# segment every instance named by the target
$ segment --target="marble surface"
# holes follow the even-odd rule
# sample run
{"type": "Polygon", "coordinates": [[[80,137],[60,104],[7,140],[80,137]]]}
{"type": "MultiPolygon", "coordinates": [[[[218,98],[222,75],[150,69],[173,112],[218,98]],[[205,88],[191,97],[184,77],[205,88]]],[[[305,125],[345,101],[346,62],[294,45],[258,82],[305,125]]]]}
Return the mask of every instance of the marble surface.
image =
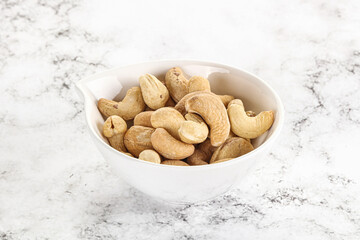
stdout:
{"type": "Polygon", "coordinates": [[[186,1],[177,2],[159,1],[89,1],[1,0],[0,6],[0,239],[252,239],[360,239],[360,165],[359,161],[360,131],[360,2],[356,0],[334,1],[317,0],[273,1],[186,1]],[[281,136],[266,159],[251,176],[230,192],[211,201],[187,206],[168,206],[155,201],[132,188],[114,175],[91,141],[84,120],[83,105],[74,88],[74,83],[84,77],[117,66],[144,61],[170,58],[204,59],[237,66],[253,72],[269,82],[282,98],[287,112],[285,126],[281,136]]]}

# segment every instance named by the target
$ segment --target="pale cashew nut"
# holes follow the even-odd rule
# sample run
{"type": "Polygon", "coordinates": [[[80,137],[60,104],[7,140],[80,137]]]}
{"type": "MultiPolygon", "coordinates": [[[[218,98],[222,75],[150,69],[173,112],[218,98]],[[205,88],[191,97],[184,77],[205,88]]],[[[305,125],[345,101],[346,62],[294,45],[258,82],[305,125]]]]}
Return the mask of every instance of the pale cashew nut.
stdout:
{"type": "Polygon", "coordinates": [[[234,96],[228,95],[218,95],[225,106],[227,108],[229,103],[233,100],[234,100],[234,96]]]}
{"type": "Polygon", "coordinates": [[[194,76],[189,79],[189,93],[197,91],[211,91],[210,87],[210,83],[209,83],[208,79],[204,78],[200,76],[194,76]]]}
{"type": "Polygon", "coordinates": [[[98,108],[102,114],[106,117],[113,116],[111,115],[116,115],[121,117],[125,120],[130,120],[134,118],[137,114],[141,112],[145,109],[145,105],[140,88],[138,87],[133,87],[128,90],[124,99],[120,102],[109,100],[103,98],[99,99],[98,104],[98,108]]]}
{"type": "Polygon", "coordinates": [[[180,138],[178,131],[181,125],[185,120],[185,119],[178,111],[173,108],[169,107],[164,107],[157,110],[152,114],[151,119],[151,125],[155,128],[163,128],[167,130],[172,136],[179,140],[180,138]]]}
{"type": "Polygon", "coordinates": [[[166,160],[160,163],[163,164],[168,165],[181,166],[189,166],[188,164],[183,161],[179,160],[166,160]]]}
{"type": "Polygon", "coordinates": [[[159,154],[156,151],[149,149],[145,150],[143,150],[139,155],[139,159],[146,161],[160,164],[161,162],[161,158],[159,154]]]}
{"type": "Polygon", "coordinates": [[[210,135],[211,145],[215,146],[219,146],[224,143],[226,139],[229,134],[230,128],[230,124],[225,107],[219,98],[219,97],[212,95],[201,93],[193,96],[186,101],[185,107],[188,112],[196,113],[200,115],[205,121],[210,128],[210,135]]]}
{"type": "Polygon", "coordinates": [[[129,128],[124,137],[124,144],[128,151],[136,157],[139,157],[139,154],[144,150],[149,149],[153,149],[153,147],[151,143],[151,135],[155,130],[154,128],[139,126],[131,126],[133,127],[129,128]]]}
{"type": "Polygon", "coordinates": [[[232,158],[224,158],[226,159],[221,159],[213,162],[210,164],[213,164],[227,161],[234,159],[232,158]]]}
{"type": "Polygon", "coordinates": [[[210,164],[218,160],[224,159],[227,158],[236,158],[241,156],[253,150],[254,149],[251,143],[245,139],[238,137],[234,137],[226,140],[224,144],[219,147],[213,154],[210,160],[210,164]]]}
{"type": "Polygon", "coordinates": [[[254,117],[250,117],[246,114],[242,100],[236,99],[229,103],[228,110],[227,110],[231,124],[231,129],[236,135],[240,137],[253,139],[258,137],[267,131],[272,125],[274,121],[274,111],[264,111],[254,117]]]}
{"type": "Polygon", "coordinates": [[[192,155],[195,149],[193,145],[191,144],[184,143],[176,139],[172,136],[163,128],[157,128],[151,136],[151,142],[153,147],[157,152],[163,156],[168,159],[182,159],[187,158],[187,157],[192,155]]]}
{"type": "Polygon", "coordinates": [[[169,94],[168,90],[163,83],[159,81],[156,77],[150,74],[147,74],[140,76],[139,81],[142,94],[144,100],[147,106],[151,107],[150,108],[155,110],[165,106],[165,105],[169,98],[169,94]]]}
{"type": "Polygon", "coordinates": [[[124,144],[124,136],[127,130],[127,125],[125,121],[120,117],[115,115],[108,117],[103,126],[103,133],[105,137],[107,137],[108,140],[111,146],[117,150],[123,152],[127,152],[127,151],[124,144]]]}
{"type": "Polygon", "coordinates": [[[145,111],[136,115],[134,119],[134,125],[137,126],[152,127],[151,122],[150,120],[152,115],[154,111],[145,111]]]}
{"type": "Polygon", "coordinates": [[[166,73],[165,78],[165,83],[170,93],[170,95],[175,102],[178,102],[184,96],[189,93],[188,86],[188,80],[183,74],[182,70],[178,67],[173,67],[175,68],[172,68],[166,73]]]}
{"type": "Polygon", "coordinates": [[[207,91],[196,91],[198,92],[193,92],[186,95],[175,105],[175,109],[181,113],[183,115],[187,114],[186,113],[185,104],[187,100],[193,96],[198,95],[196,94],[202,93],[212,95],[210,94],[216,95],[212,93],[207,91]]]}
{"type": "Polygon", "coordinates": [[[187,119],[187,121],[182,122],[180,127],[178,131],[180,138],[183,142],[191,144],[197,144],[205,141],[206,140],[209,133],[208,127],[201,117],[193,113],[189,113],[185,115],[185,119],[187,119]]]}

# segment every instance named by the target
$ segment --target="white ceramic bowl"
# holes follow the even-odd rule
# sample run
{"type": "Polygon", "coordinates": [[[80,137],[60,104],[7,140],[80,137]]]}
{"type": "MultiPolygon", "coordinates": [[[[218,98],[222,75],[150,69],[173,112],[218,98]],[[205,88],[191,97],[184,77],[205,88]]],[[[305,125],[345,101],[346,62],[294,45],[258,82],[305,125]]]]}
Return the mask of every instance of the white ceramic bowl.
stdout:
{"type": "Polygon", "coordinates": [[[173,60],[169,61],[158,61],[136,64],[112,69],[81,80],[76,85],[84,99],[86,119],[90,134],[96,145],[115,173],[120,176],[129,184],[142,192],[160,200],[175,203],[192,203],[207,200],[222,194],[227,191],[240,180],[250,174],[257,161],[265,158],[269,149],[279,134],[284,120],[284,110],[281,100],[272,88],[265,82],[259,78],[243,70],[225,65],[209,62],[185,60],[173,60]],[[264,110],[275,110],[275,121],[270,130],[254,141],[255,150],[238,158],[221,163],[208,165],[186,167],[155,164],[133,158],[119,152],[108,145],[108,141],[101,134],[102,127],[104,120],[97,108],[97,99],[102,98],[121,100],[128,89],[134,86],[138,86],[138,77],[143,74],[150,73],[162,79],[169,68],[179,65],[188,76],[198,75],[208,78],[211,84],[212,91],[218,94],[229,94],[241,99],[244,103],[246,109],[255,111],[257,113],[264,110]]]}

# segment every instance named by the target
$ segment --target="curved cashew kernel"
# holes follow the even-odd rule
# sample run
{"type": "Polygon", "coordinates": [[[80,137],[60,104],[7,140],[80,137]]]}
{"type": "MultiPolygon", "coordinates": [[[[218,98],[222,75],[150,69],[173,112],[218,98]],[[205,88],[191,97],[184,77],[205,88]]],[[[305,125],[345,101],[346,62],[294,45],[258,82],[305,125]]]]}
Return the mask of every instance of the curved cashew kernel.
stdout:
{"type": "Polygon", "coordinates": [[[188,99],[185,104],[186,111],[199,114],[205,121],[209,125],[210,129],[210,138],[212,146],[219,146],[224,143],[226,139],[229,134],[230,128],[230,123],[227,114],[226,109],[223,104],[217,96],[201,93],[188,99]]]}
{"type": "Polygon", "coordinates": [[[121,117],[114,115],[107,118],[103,126],[103,132],[104,136],[108,139],[111,146],[117,150],[123,152],[127,152],[127,151],[124,144],[124,137],[125,133],[127,130],[127,124],[121,117]]]}
{"type": "Polygon", "coordinates": [[[205,165],[209,163],[206,161],[208,154],[207,154],[202,151],[198,149],[195,149],[194,153],[190,156],[186,160],[189,165],[205,165]]]}
{"type": "Polygon", "coordinates": [[[180,127],[178,131],[180,138],[183,142],[191,144],[197,144],[205,141],[206,140],[209,133],[208,127],[207,126],[200,116],[197,115],[193,113],[189,113],[184,116],[186,117],[187,121],[182,122],[180,127]]]}
{"type": "Polygon", "coordinates": [[[139,159],[146,161],[160,164],[161,162],[161,158],[159,154],[156,151],[149,149],[145,150],[143,150],[139,155],[139,159]]]}
{"type": "Polygon", "coordinates": [[[175,105],[175,109],[179,111],[182,115],[185,115],[186,113],[185,104],[188,99],[192,97],[201,93],[212,95],[216,96],[217,95],[207,91],[195,91],[197,92],[193,92],[186,95],[175,105]]]}
{"type": "Polygon", "coordinates": [[[150,120],[152,115],[154,111],[145,111],[136,115],[134,119],[134,125],[137,126],[152,127],[151,122],[150,120]]]}
{"type": "Polygon", "coordinates": [[[224,158],[226,159],[221,159],[213,162],[210,164],[213,164],[227,161],[234,159],[232,158],[224,158]]]}
{"type": "Polygon", "coordinates": [[[188,164],[183,161],[179,160],[166,160],[160,163],[163,164],[168,165],[183,166],[189,166],[188,164]]]}
{"type": "Polygon", "coordinates": [[[156,77],[150,74],[146,74],[141,76],[140,75],[139,81],[142,94],[144,100],[146,104],[146,105],[155,110],[165,106],[165,105],[169,98],[169,93],[167,89],[164,84],[159,81],[156,77]]]}
{"type": "Polygon", "coordinates": [[[98,104],[98,108],[102,114],[106,117],[108,117],[112,115],[116,115],[121,117],[125,120],[129,120],[133,119],[136,115],[144,110],[145,104],[139,87],[133,87],[128,90],[124,99],[120,102],[109,100],[103,98],[99,99],[98,104]]]}
{"type": "Polygon", "coordinates": [[[185,119],[178,111],[173,108],[169,107],[165,107],[157,110],[152,114],[151,119],[151,125],[155,128],[163,128],[168,131],[171,135],[177,139],[180,139],[178,131],[181,125],[185,120],[185,119]]]}
{"type": "Polygon", "coordinates": [[[234,100],[234,96],[228,95],[218,95],[225,106],[227,108],[229,103],[233,100],[234,100]]]}
{"type": "Polygon", "coordinates": [[[181,101],[179,100],[188,93],[188,81],[183,74],[182,70],[178,67],[173,67],[175,68],[172,68],[166,73],[165,78],[165,83],[170,93],[170,95],[175,102],[181,101]]]}
{"type": "Polygon", "coordinates": [[[124,144],[128,151],[136,157],[138,157],[140,153],[144,150],[149,149],[153,149],[153,147],[151,143],[151,135],[155,130],[156,129],[147,127],[139,126],[132,126],[126,133],[124,137],[124,144]]]}
{"type": "Polygon", "coordinates": [[[210,87],[210,83],[209,83],[208,79],[204,78],[200,76],[194,76],[189,79],[189,93],[197,91],[211,91],[210,87]]]}
{"type": "Polygon", "coordinates": [[[274,119],[274,115],[273,111],[264,111],[254,117],[247,117],[242,100],[236,99],[229,103],[228,110],[227,110],[231,124],[231,129],[236,135],[244,138],[248,138],[252,139],[258,137],[264,133],[272,126],[274,119]]]}
{"type": "Polygon", "coordinates": [[[210,160],[210,164],[218,160],[224,159],[227,158],[236,158],[245,154],[253,150],[254,149],[251,143],[249,142],[245,139],[238,137],[234,137],[226,140],[224,144],[217,149],[213,154],[210,160]]]}
{"type": "Polygon", "coordinates": [[[178,140],[173,137],[163,128],[157,128],[151,136],[151,142],[153,147],[157,152],[163,156],[168,159],[183,159],[193,154],[195,147],[191,144],[184,143],[178,140]]]}

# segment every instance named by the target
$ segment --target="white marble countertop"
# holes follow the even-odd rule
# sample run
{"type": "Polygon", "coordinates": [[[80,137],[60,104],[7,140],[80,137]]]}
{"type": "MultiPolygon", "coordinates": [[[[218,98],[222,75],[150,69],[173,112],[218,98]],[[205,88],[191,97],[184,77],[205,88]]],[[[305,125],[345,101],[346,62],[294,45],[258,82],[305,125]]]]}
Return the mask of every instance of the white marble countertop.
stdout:
{"type": "Polygon", "coordinates": [[[0,239],[252,239],[360,239],[360,137],[360,2],[356,0],[338,1],[242,1],[182,1],[177,3],[166,1],[91,1],[1,0],[0,6],[0,239]],[[117,66],[164,58],[202,59],[234,65],[255,73],[270,83],[282,98],[287,114],[282,136],[257,171],[229,193],[205,203],[179,207],[164,206],[132,188],[112,174],[107,164],[90,140],[84,120],[83,105],[74,88],[74,83],[84,77],[117,66]]]}

